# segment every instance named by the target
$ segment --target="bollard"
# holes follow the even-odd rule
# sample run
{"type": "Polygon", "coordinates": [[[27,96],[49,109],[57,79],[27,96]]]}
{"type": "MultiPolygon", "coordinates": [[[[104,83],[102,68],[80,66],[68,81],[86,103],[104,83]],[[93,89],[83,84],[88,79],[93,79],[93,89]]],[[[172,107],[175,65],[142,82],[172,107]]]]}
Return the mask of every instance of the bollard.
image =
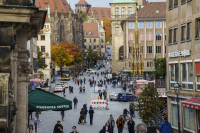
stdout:
{"type": "Polygon", "coordinates": [[[106,105],[106,110],[109,110],[108,105],[108,97],[106,97],[106,102],[107,100],[106,105]]]}

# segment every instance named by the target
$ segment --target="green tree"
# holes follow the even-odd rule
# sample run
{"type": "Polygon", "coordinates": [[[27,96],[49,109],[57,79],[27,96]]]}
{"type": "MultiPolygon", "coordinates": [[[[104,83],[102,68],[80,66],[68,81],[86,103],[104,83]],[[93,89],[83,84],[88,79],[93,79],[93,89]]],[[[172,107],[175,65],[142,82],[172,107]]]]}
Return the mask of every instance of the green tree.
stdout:
{"type": "Polygon", "coordinates": [[[154,74],[155,78],[165,77],[166,75],[166,58],[155,58],[154,61],[154,66],[155,70],[154,74]]]}
{"type": "Polygon", "coordinates": [[[158,96],[157,89],[153,86],[155,85],[147,85],[143,91],[139,95],[135,100],[139,104],[135,104],[135,111],[138,111],[139,113],[139,115],[143,122],[147,125],[153,125],[153,120],[156,118],[157,114],[158,108],[161,108],[163,106],[163,102],[158,100],[158,96]],[[157,110],[156,108],[157,106],[157,110]]]}
{"type": "Polygon", "coordinates": [[[93,63],[95,63],[99,60],[101,59],[99,55],[98,56],[98,52],[93,50],[94,49],[87,49],[87,50],[86,54],[87,52],[86,60],[91,63],[95,62],[93,63]]]}
{"type": "Polygon", "coordinates": [[[39,68],[41,68],[43,69],[47,68],[48,65],[44,63],[44,61],[42,59],[43,54],[40,50],[39,46],[37,46],[37,53],[39,64],[39,68]]]}
{"type": "Polygon", "coordinates": [[[87,19],[86,14],[86,13],[82,11],[82,19],[84,23],[87,19]]]}

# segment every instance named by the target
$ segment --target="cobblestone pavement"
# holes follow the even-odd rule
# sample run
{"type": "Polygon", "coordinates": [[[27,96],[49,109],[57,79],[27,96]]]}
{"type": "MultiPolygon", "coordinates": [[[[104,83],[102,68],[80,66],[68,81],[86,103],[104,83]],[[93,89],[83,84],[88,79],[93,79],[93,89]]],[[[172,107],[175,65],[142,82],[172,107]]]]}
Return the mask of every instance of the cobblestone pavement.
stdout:
{"type": "MultiPolygon", "coordinates": [[[[94,109],[93,125],[90,125],[89,120],[89,113],[87,116],[87,123],[83,125],[78,124],[78,120],[80,115],[80,111],[83,106],[83,104],[88,103],[88,108],[90,104],[90,98],[91,96],[92,100],[97,100],[98,96],[98,93],[94,93],[94,88],[89,86],[89,81],[88,83],[89,78],[92,78],[92,76],[88,77],[88,76],[85,72],[84,75],[79,78],[82,78],[82,80],[85,76],[86,80],[86,93],[79,93],[79,86],[72,81],[72,80],[68,81],[68,85],[70,86],[70,85],[74,87],[74,93],[66,94],[66,99],[73,101],[74,96],[76,96],[78,100],[78,102],[77,109],[73,109],[71,110],[65,111],[65,116],[64,121],[61,121],[61,117],[60,112],[54,111],[44,111],[39,115],[41,122],[39,125],[39,133],[52,133],[53,131],[54,125],[56,124],[57,120],[60,120],[64,128],[64,133],[70,133],[72,130],[72,126],[77,126],[77,129],[79,133],[99,133],[99,132],[105,124],[107,121],[111,113],[113,116],[115,121],[123,112],[123,110],[125,107],[129,108],[129,102],[108,101],[108,104],[109,110],[101,109],[94,109]]],[[[111,92],[120,92],[122,88],[113,88],[112,89],[110,85],[108,85],[108,97],[111,92]]],[[[141,121],[138,116],[137,112],[136,111],[136,116],[134,119],[136,125],[141,122],[141,121]]],[[[128,128],[126,124],[123,131],[123,133],[128,133],[128,128]]],[[[107,69],[103,68],[102,69],[97,71],[98,72],[104,71],[107,69]]],[[[115,126],[114,132],[117,133],[117,127],[115,126]]],[[[62,93],[56,93],[57,95],[61,95],[62,97],[62,93]]],[[[59,76],[57,82],[57,84],[60,80],[59,76]]],[[[99,87],[102,89],[106,88],[103,86],[104,87],[99,87]]],[[[99,78],[96,79],[98,79],[102,78],[100,75],[99,78]]],[[[53,87],[55,85],[52,85],[52,89],[53,87]]]]}

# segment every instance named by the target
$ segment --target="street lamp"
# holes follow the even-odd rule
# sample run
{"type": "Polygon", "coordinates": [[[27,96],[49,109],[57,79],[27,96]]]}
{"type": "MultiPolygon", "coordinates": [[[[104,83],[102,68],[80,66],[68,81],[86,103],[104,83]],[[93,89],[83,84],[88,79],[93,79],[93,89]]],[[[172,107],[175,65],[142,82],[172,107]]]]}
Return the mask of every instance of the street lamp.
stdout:
{"type": "Polygon", "coordinates": [[[179,109],[179,97],[181,86],[178,82],[174,84],[174,87],[175,93],[177,96],[177,106],[178,120],[178,133],[182,133],[180,131],[180,122],[179,109]]]}

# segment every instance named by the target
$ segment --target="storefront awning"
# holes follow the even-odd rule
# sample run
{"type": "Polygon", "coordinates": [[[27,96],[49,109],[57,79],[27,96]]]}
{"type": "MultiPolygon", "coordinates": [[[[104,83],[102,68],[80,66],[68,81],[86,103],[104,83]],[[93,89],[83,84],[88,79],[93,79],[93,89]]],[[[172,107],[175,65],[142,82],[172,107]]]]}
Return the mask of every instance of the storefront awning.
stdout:
{"type": "Polygon", "coordinates": [[[191,98],[186,100],[180,101],[182,102],[182,106],[185,107],[191,108],[195,109],[200,110],[200,99],[195,98],[191,98]]]}

